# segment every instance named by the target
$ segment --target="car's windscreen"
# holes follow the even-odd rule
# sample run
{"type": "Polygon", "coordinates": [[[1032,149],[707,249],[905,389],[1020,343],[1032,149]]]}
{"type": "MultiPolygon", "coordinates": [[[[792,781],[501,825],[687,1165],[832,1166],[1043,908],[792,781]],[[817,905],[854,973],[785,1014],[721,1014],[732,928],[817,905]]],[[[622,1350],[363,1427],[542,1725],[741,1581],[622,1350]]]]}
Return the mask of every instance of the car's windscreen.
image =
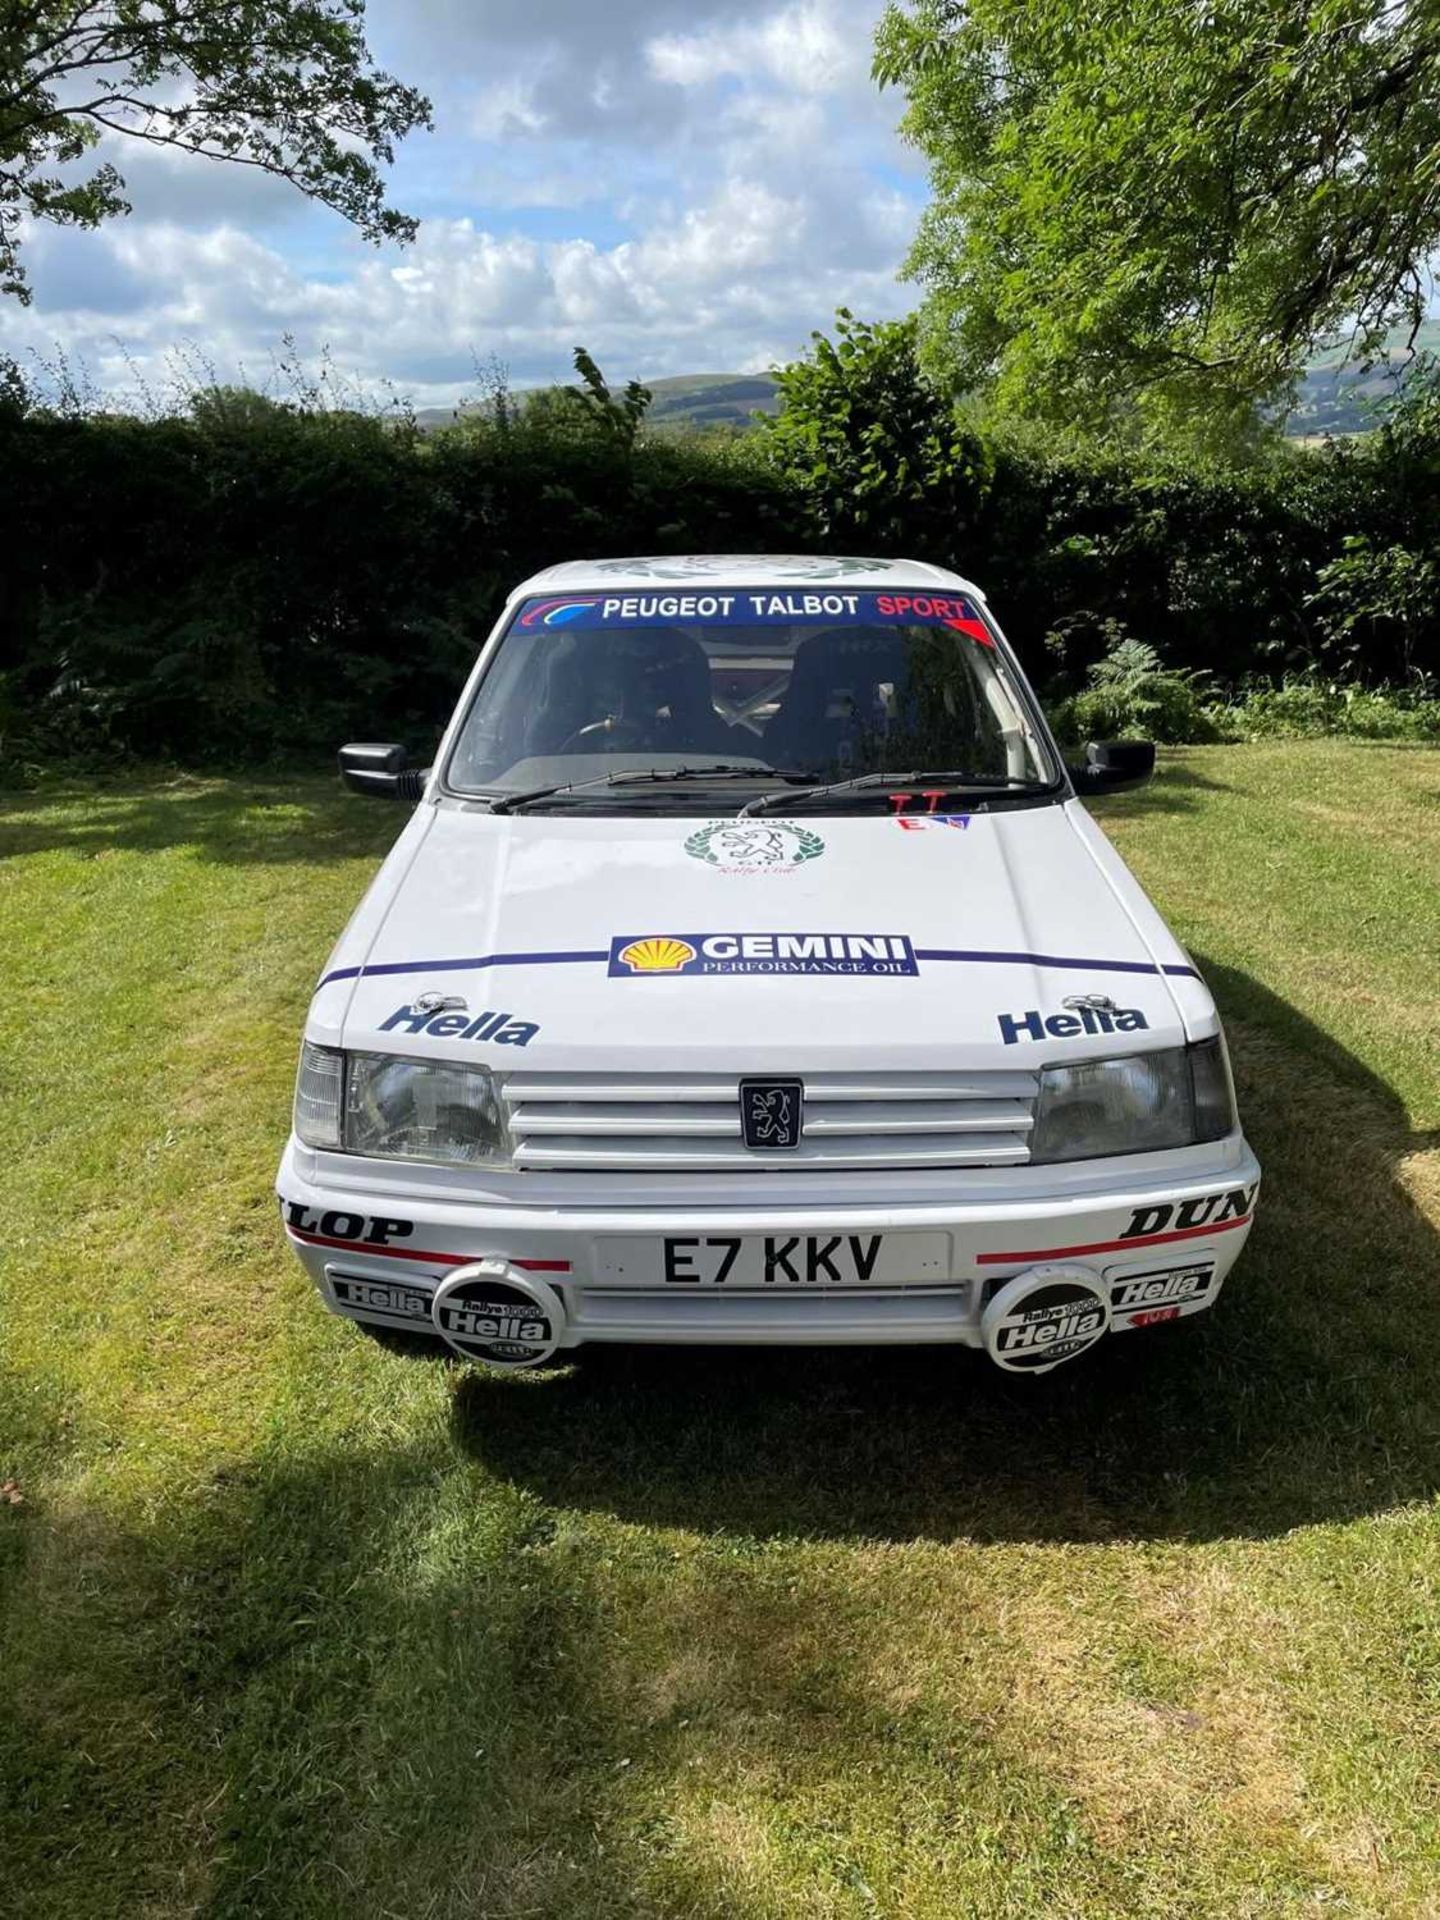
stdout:
{"type": "MultiPolygon", "coordinates": [[[[769,775],[824,783],[871,775],[939,770],[1002,786],[1051,785],[1059,774],[978,606],[960,593],[739,590],[598,594],[530,599],[519,606],[473,699],[446,770],[452,790],[504,795],[652,769],[753,769],[757,787],[776,784],[769,775]]],[[[624,784],[585,799],[606,806],[640,801],[637,787],[624,784]]]]}

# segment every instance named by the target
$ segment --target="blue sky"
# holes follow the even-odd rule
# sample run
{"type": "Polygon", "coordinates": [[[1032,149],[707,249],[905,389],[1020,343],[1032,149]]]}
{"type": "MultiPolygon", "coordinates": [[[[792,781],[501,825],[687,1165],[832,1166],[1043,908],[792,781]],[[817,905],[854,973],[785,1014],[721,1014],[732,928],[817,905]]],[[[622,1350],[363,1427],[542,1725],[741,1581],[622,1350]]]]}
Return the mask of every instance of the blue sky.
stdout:
{"type": "Polygon", "coordinates": [[[903,102],[870,81],[871,39],[881,0],[778,0],[753,6],[674,0],[368,0],[368,34],[377,61],[432,96],[437,130],[406,141],[391,176],[393,202],[423,221],[415,246],[377,250],[284,185],[244,171],[115,142],[135,212],[91,234],[37,228],[24,250],[35,303],[0,302],[0,351],[82,362],[97,390],[120,398],[143,386],[162,399],[201,369],[283,391],[276,367],[287,334],[312,368],[326,349],[341,377],[372,393],[388,381],[420,405],[448,404],[475,386],[475,363],[501,362],[516,386],[566,376],[573,346],[586,344],[612,378],[698,371],[751,371],[794,356],[840,304],[873,318],[906,311],[914,292],[896,278],[925,192],[921,168],[893,131],[903,102]]]}

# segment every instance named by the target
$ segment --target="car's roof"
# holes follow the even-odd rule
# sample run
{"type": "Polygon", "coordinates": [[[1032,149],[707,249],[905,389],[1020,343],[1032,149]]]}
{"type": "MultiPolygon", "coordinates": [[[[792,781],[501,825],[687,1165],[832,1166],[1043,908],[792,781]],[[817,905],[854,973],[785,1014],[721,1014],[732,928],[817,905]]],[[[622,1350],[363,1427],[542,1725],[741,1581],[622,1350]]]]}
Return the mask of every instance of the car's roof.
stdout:
{"type": "Polygon", "coordinates": [[[984,599],[982,591],[960,575],[916,559],[811,555],[704,554],[580,560],[558,564],[533,575],[516,589],[517,595],[586,589],[661,590],[710,582],[717,586],[790,588],[817,583],[860,588],[921,587],[961,590],[984,599]]]}

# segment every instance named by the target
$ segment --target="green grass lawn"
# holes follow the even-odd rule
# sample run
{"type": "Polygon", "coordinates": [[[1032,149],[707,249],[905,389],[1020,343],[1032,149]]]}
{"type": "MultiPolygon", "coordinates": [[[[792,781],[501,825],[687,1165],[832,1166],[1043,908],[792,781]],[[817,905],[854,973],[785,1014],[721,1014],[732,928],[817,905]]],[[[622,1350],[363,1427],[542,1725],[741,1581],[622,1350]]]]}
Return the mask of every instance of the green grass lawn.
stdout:
{"type": "Polygon", "coordinates": [[[1440,753],[1314,743],[1172,753],[1151,789],[1104,809],[1106,825],[1204,968],[1226,1011],[1248,1130],[1267,1171],[1259,1225],[1215,1314],[1114,1343],[1045,1381],[1024,1381],[957,1352],[591,1353],[555,1374],[505,1379],[387,1353],[323,1311],[281,1238],[271,1193],[303,1009],[318,967],[399,820],[318,780],[160,780],[14,796],[0,807],[0,1188],[0,1473],[21,1500],[0,1499],[0,1911],[23,1916],[724,1916],[1190,1916],[1440,1914],[1440,753]]]}

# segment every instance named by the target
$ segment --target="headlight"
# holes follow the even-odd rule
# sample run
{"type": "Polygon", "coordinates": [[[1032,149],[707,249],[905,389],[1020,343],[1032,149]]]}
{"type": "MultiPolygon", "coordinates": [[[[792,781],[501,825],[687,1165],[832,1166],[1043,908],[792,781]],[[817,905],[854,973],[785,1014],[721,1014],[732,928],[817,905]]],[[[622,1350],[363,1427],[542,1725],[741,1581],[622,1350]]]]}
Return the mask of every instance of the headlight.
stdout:
{"type": "Polygon", "coordinates": [[[423,1062],[388,1055],[352,1054],[307,1043],[303,1046],[295,1091],[294,1122],[296,1135],[306,1146],[380,1157],[475,1165],[509,1158],[510,1148],[501,1105],[491,1073],[482,1067],[423,1062]]]}
{"type": "Polygon", "coordinates": [[[343,1093],[344,1057],[342,1052],[306,1042],[302,1047],[294,1100],[294,1126],[297,1137],[306,1145],[317,1148],[339,1149],[341,1142],[341,1117],[343,1093]]]}
{"type": "Polygon", "coordinates": [[[493,1077],[487,1068],[426,1062],[385,1055],[355,1054],[349,1055],[343,1129],[344,1150],[374,1156],[475,1165],[509,1157],[509,1144],[493,1077]]]}
{"type": "Polygon", "coordinates": [[[1031,1150],[1031,1163],[1070,1161],[1187,1146],[1224,1137],[1236,1126],[1232,1089],[1222,1041],[1219,1036],[1198,1045],[1042,1069],[1031,1150]]]}

